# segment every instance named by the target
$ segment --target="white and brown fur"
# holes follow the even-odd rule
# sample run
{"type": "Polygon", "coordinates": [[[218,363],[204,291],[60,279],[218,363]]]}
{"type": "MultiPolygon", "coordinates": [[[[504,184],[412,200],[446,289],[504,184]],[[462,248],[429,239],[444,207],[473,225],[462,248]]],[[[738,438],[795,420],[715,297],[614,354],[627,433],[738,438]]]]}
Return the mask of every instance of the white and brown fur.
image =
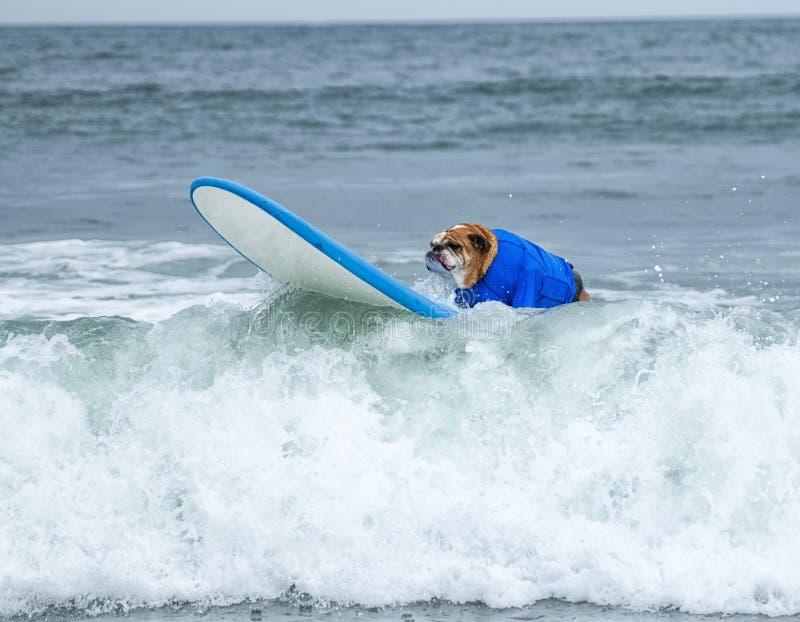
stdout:
{"type": "MultiPolygon", "coordinates": [[[[462,223],[436,234],[430,241],[430,249],[425,256],[427,268],[452,279],[456,288],[468,289],[474,286],[487,272],[498,252],[498,239],[491,230],[481,225],[462,223]]],[[[591,300],[587,291],[581,290],[578,297],[581,302],[591,300]]]]}
{"type": "Polygon", "coordinates": [[[451,277],[456,287],[466,289],[473,287],[486,273],[497,254],[498,248],[497,238],[491,230],[481,225],[462,223],[436,234],[430,242],[431,249],[425,255],[428,269],[451,277]]]}

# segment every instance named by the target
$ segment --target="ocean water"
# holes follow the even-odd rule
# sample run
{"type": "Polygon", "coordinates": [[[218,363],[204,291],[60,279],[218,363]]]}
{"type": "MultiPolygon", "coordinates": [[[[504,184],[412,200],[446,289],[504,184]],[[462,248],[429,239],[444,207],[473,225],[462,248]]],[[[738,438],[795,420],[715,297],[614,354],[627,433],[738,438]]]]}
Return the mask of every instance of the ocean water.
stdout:
{"type": "Polygon", "coordinates": [[[2,27],[0,40],[0,618],[179,620],[345,619],[404,620],[697,620],[704,616],[797,616],[800,611],[800,81],[800,20],[369,26],[2,27]],[[442,322],[290,290],[252,267],[216,239],[188,203],[188,184],[201,174],[230,177],[269,195],[425,294],[447,299],[440,282],[425,272],[422,256],[432,233],[462,220],[509,228],[570,259],[580,271],[595,301],[540,313],[487,304],[442,322]]]}

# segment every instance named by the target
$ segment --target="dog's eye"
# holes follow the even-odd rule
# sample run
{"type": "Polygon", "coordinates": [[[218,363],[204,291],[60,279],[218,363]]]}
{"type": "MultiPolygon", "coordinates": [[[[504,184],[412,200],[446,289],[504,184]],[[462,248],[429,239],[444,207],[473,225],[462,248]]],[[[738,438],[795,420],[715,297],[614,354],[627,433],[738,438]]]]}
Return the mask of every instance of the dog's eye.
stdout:
{"type": "Polygon", "coordinates": [[[446,246],[453,251],[457,252],[457,251],[461,250],[462,246],[458,244],[454,243],[448,243],[446,246]]]}

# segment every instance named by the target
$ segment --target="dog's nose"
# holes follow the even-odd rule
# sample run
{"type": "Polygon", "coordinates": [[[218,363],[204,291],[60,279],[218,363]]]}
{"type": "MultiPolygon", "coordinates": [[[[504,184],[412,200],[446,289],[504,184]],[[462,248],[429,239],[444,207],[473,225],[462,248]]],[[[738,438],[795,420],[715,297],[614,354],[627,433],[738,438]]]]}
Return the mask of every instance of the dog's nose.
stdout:
{"type": "Polygon", "coordinates": [[[434,252],[441,252],[444,248],[444,246],[440,244],[434,244],[433,246],[432,244],[431,250],[434,252]]]}

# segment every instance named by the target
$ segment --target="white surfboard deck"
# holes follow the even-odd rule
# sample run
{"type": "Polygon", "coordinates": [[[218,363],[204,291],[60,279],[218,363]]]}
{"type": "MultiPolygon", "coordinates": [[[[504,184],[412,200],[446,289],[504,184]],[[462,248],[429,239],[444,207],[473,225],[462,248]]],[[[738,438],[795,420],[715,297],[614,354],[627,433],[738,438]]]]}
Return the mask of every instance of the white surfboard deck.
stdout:
{"type": "Polygon", "coordinates": [[[203,177],[191,183],[190,198],[196,210],[221,237],[243,256],[259,268],[285,283],[331,296],[378,306],[406,309],[425,317],[442,318],[454,315],[457,311],[439,302],[430,299],[390,276],[272,200],[240,184],[219,178],[203,177]]]}

